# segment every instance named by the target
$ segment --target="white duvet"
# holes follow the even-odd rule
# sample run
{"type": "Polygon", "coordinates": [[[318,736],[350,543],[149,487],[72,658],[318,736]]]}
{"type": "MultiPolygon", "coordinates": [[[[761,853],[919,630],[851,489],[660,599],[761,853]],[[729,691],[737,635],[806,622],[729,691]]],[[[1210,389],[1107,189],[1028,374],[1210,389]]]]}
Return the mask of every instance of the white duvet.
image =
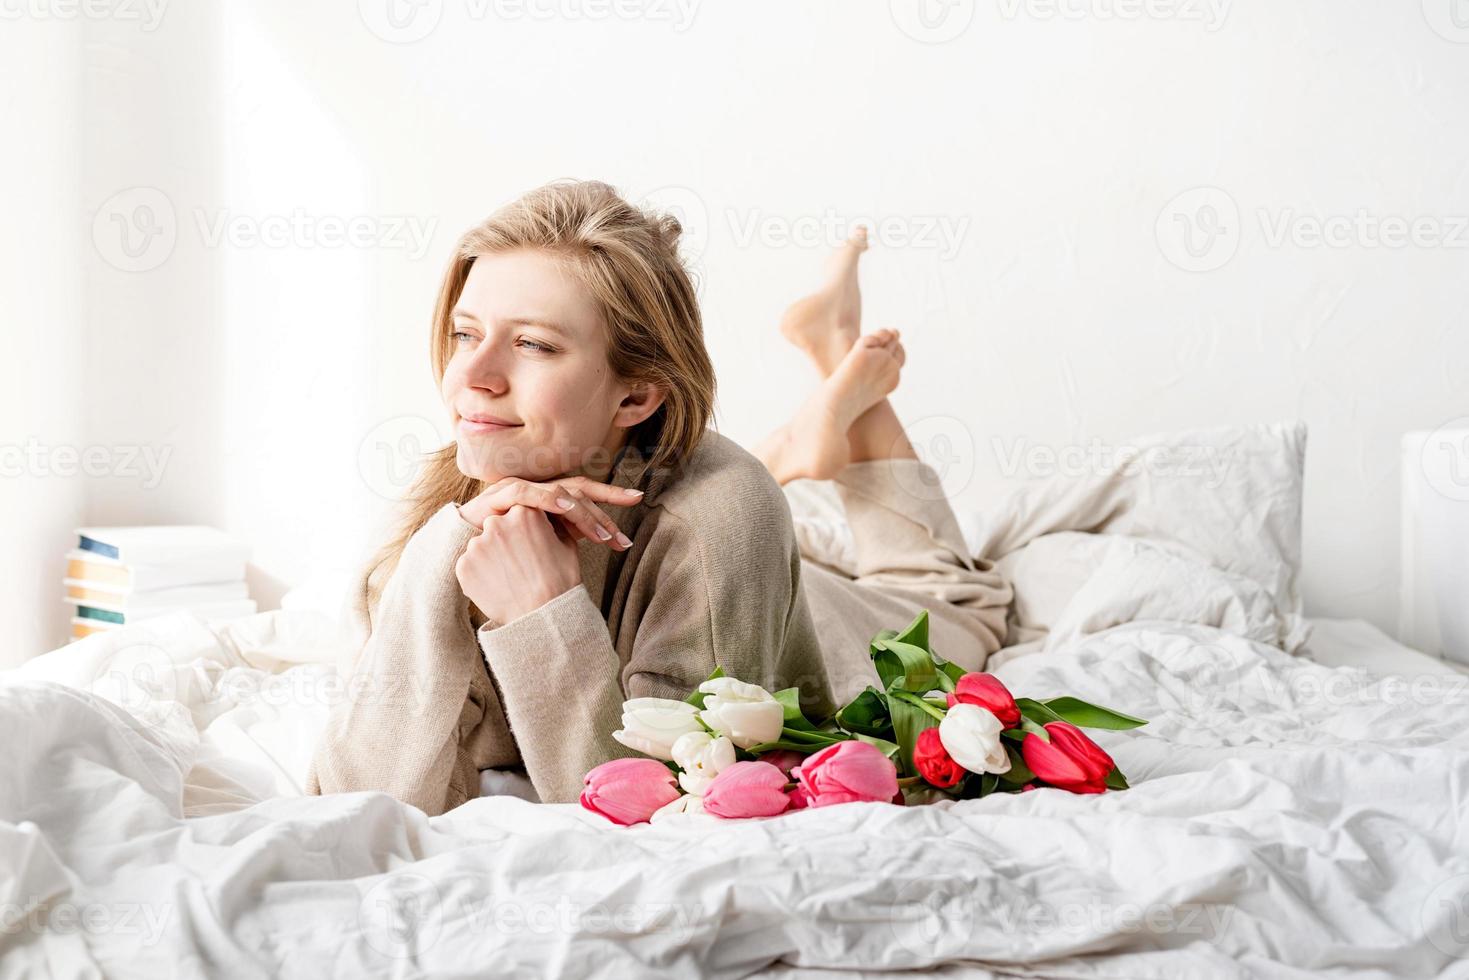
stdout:
{"type": "MultiPolygon", "coordinates": [[[[1297,659],[1270,642],[1301,627],[1259,604],[1220,605],[1218,589],[1252,590],[1202,552],[1174,591],[1151,556],[1134,566],[1117,558],[1038,598],[1057,607],[1028,654],[1003,657],[996,673],[1019,695],[1072,694],[1152,719],[1142,730],[1095,734],[1132,780],[1132,790],[1095,797],[1048,790],[922,807],[857,803],[742,822],[699,815],[624,829],[574,805],[539,806],[508,795],[480,798],[436,819],[373,792],[303,799],[298,788],[334,688],[330,622],[311,613],[264,613],[215,632],[186,617],[154,621],[44,655],[0,683],[0,857],[0,973],[31,976],[323,976],[328,975],[739,976],[971,967],[982,973],[1052,977],[1469,976],[1469,692],[1461,677],[1386,678],[1297,659]]],[[[1010,555],[1051,534],[1072,533],[1037,527],[1010,555]]]]}

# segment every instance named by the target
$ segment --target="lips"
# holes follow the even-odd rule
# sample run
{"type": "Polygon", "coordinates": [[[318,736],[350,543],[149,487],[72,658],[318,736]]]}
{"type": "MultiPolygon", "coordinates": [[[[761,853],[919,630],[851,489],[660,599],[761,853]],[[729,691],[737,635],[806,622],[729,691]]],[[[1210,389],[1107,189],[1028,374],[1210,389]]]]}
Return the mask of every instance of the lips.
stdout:
{"type": "Polygon", "coordinates": [[[470,413],[468,414],[461,414],[461,419],[468,422],[509,427],[517,426],[523,424],[506,419],[497,416],[485,414],[470,413]]]}

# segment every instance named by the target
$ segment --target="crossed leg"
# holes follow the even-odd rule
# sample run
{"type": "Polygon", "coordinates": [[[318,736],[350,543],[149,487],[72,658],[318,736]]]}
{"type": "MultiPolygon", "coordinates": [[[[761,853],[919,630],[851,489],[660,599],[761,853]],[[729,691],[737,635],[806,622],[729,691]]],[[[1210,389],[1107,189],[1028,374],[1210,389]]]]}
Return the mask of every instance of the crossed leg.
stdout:
{"type": "Polygon", "coordinates": [[[891,458],[916,459],[916,453],[887,397],[897,386],[906,355],[896,330],[880,330],[864,335],[860,332],[861,302],[857,276],[859,258],[868,247],[865,229],[860,229],[831,257],[822,287],[788,308],[779,327],[784,337],[807,354],[824,380],[788,423],[775,430],[754,451],[781,484],[797,478],[832,479],[849,463],[891,458]]]}
{"type": "Polygon", "coordinates": [[[861,301],[857,278],[858,261],[867,247],[866,234],[859,231],[833,255],[822,288],[789,307],[780,324],[783,335],[809,356],[824,380],[793,417],[754,450],[781,485],[798,478],[833,480],[853,533],[855,565],[844,575],[815,565],[804,571],[805,586],[839,696],[850,696],[868,682],[871,669],[866,643],[880,627],[900,628],[922,609],[929,609],[931,637],[936,653],[974,670],[1003,642],[1012,589],[990,562],[972,557],[934,471],[918,457],[886,395],[896,388],[906,355],[894,329],[861,334],[861,301]]]}

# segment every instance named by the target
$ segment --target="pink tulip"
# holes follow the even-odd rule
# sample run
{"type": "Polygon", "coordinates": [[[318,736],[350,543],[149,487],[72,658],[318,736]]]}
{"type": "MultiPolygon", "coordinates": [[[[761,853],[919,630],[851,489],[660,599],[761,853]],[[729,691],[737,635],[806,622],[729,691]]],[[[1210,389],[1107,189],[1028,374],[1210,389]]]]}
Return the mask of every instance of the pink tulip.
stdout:
{"type": "Polygon", "coordinates": [[[629,825],[648,821],[653,813],[679,796],[673,772],[661,761],[645,758],[626,758],[609,761],[594,768],[584,778],[585,787],[580,799],[581,806],[600,814],[618,824],[629,825]]]}
{"type": "Polygon", "coordinates": [[[818,807],[847,802],[891,802],[899,791],[896,767],[882,752],[869,743],[854,739],[835,743],[811,755],[792,772],[804,789],[806,806],[818,807]]]}
{"type": "Polygon", "coordinates": [[[790,802],[784,790],[788,780],[777,766],[763,761],[738,761],[719,771],[703,793],[704,811],[725,818],[744,818],[773,816],[786,810],[790,802]]]}

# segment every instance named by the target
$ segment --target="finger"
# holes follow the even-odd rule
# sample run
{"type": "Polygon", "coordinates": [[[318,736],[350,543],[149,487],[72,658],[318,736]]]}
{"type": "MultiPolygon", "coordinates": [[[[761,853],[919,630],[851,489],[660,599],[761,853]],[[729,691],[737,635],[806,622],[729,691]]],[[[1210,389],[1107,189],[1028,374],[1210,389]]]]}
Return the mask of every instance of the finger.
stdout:
{"type": "Polygon", "coordinates": [[[554,523],[560,531],[564,533],[573,540],[580,540],[588,538],[586,534],[575,522],[569,520],[563,515],[554,515],[554,523]]]}
{"type": "Polygon", "coordinates": [[[578,476],[556,481],[562,485],[577,490],[590,499],[601,502],[624,506],[638,502],[643,495],[642,491],[595,481],[578,476]]]}
{"type": "Polygon", "coordinates": [[[628,547],[623,542],[627,540],[615,523],[596,504],[584,497],[578,489],[568,487],[566,491],[574,500],[575,507],[561,515],[575,520],[589,538],[601,541],[616,549],[628,547]]]}
{"type": "Polygon", "coordinates": [[[540,510],[578,529],[581,537],[606,543],[613,548],[628,548],[631,543],[612,520],[585,494],[583,487],[603,496],[626,496],[624,489],[579,478],[570,478],[555,483],[539,484],[517,479],[508,481],[484,493],[478,499],[488,512],[486,519],[504,515],[517,506],[540,510]]]}
{"type": "Polygon", "coordinates": [[[596,540],[618,551],[626,551],[633,543],[602,508],[590,501],[577,489],[571,489],[571,494],[576,500],[576,511],[584,511],[592,517],[593,525],[589,536],[595,536],[596,540]]]}

